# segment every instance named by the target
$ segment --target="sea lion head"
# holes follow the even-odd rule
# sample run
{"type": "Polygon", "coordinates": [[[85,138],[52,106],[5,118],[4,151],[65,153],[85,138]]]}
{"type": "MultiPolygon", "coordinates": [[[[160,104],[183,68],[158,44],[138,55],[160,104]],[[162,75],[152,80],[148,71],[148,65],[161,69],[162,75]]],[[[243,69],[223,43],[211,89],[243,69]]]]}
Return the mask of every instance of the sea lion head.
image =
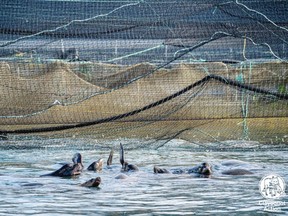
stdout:
{"type": "Polygon", "coordinates": [[[103,163],[103,159],[100,159],[96,161],[91,164],[87,169],[90,170],[97,171],[101,171],[102,169],[103,163]]]}
{"type": "Polygon", "coordinates": [[[80,175],[83,169],[83,168],[82,164],[78,163],[76,164],[74,164],[71,169],[64,170],[66,171],[62,174],[65,174],[62,176],[73,176],[80,175]]]}
{"type": "Polygon", "coordinates": [[[101,177],[96,177],[98,178],[93,178],[82,184],[81,185],[81,186],[88,187],[98,187],[100,185],[101,181],[101,177]]]}
{"type": "Polygon", "coordinates": [[[212,173],[211,167],[209,163],[205,162],[200,165],[198,170],[199,174],[206,175],[211,175],[212,173]]]}
{"type": "Polygon", "coordinates": [[[82,155],[80,153],[77,153],[73,156],[72,160],[74,164],[78,164],[76,163],[82,164],[82,155]]]}

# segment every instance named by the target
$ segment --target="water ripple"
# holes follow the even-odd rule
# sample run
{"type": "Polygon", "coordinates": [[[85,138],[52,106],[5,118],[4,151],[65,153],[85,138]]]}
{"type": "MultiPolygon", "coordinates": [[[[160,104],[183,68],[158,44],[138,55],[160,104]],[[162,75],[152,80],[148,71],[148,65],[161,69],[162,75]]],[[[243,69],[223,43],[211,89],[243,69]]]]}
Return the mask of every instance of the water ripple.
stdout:
{"type": "MultiPolygon", "coordinates": [[[[69,178],[39,177],[40,175],[51,172],[59,167],[59,162],[65,161],[70,162],[73,154],[80,149],[68,148],[60,148],[46,150],[41,148],[37,149],[1,150],[0,155],[1,178],[0,185],[0,215],[128,215],[207,215],[211,214],[248,215],[262,214],[264,207],[258,204],[263,198],[258,191],[258,183],[264,175],[272,172],[279,174],[288,182],[288,171],[282,167],[287,167],[287,151],[246,151],[208,152],[198,152],[181,148],[177,149],[154,150],[144,149],[127,151],[126,155],[127,159],[140,167],[140,172],[131,174],[124,180],[114,179],[120,170],[119,157],[116,152],[114,160],[115,166],[112,170],[103,169],[102,173],[97,173],[85,171],[82,175],[76,178],[69,178]],[[211,178],[195,178],[187,174],[180,175],[168,174],[153,174],[153,166],[157,165],[168,169],[175,168],[188,168],[205,160],[212,164],[214,172],[211,178]],[[245,176],[224,176],[220,172],[234,166],[253,170],[254,174],[245,176]],[[83,182],[97,176],[101,176],[103,182],[99,188],[86,188],[78,186],[83,182]]],[[[86,167],[90,162],[101,157],[106,159],[109,153],[107,149],[85,149],[80,151],[83,156],[86,167]]],[[[283,215],[288,206],[283,206],[283,215]]]]}

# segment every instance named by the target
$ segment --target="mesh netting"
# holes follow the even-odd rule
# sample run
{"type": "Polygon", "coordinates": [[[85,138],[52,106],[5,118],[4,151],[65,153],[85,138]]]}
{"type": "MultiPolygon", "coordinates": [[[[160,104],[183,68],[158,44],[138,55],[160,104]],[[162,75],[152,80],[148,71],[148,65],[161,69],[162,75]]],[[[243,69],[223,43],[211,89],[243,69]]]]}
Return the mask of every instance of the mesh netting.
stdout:
{"type": "Polygon", "coordinates": [[[288,1],[211,1],[191,1],[187,0],[177,1],[62,1],[58,0],[18,1],[3,1],[0,16],[0,132],[2,138],[45,137],[86,137],[98,139],[128,139],[132,142],[141,140],[142,146],[161,146],[173,139],[181,139],[197,143],[218,143],[228,140],[252,140],[265,143],[288,143],[287,119],[288,113],[287,51],[288,43],[288,1]]]}

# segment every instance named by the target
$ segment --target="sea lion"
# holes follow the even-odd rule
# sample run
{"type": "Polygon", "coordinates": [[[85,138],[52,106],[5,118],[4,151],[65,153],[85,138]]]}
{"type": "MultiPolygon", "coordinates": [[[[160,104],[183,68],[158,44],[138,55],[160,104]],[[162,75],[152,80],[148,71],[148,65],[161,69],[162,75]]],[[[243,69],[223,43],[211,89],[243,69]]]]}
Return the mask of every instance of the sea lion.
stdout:
{"type": "MultiPolygon", "coordinates": [[[[231,167],[230,169],[222,171],[222,174],[227,175],[250,175],[254,173],[244,168],[246,167],[249,168],[251,167],[251,165],[245,162],[237,160],[229,160],[221,163],[221,165],[225,166],[226,167],[231,167]]],[[[256,166],[252,167],[255,168],[255,167],[256,166]]]]}
{"type": "Polygon", "coordinates": [[[122,173],[118,174],[116,177],[115,175],[115,179],[124,179],[128,178],[128,176],[122,173]]]}
{"type": "Polygon", "coordinates": [[[73,176],[80,175],[83,169],[82,159],[82,155],[80,153],[76,153],[72,158],[73,164],[65,164],[59,169],[49,174],[41,175],[41,177],[46,176],[52,176],[65,177],[69,177],[73,176]]]}
{"type": "Polygon", "coordinates": [[[245,169],[240,168],[236,168],[234,169],[230,169],[222,172],[222,174],[227,175],[250,175],[254,173],[250,171],[245,169]]]}
{"type": "Polygon", "coordinates": [[[203,163],[197,166],[193,167],[189,169],[188,168],[188,172],[189,174],[194,173],[203,175],[207,175],[208,176],[212,174],[212,172],[210,164],[206,162],[203,163]]]}
{"type": "Polygon", "coordinates": [[[112,162],[114,151],[115,150],[111,149],[109,156],[107,160],[107,166],[111,166],[112,164],[112,162]]]}
{"type": "Polygon", "coordinates": [[[88,166],[87,170],[94,171],[98,172],[102,170],[103,163],[103,159],[102,158],[98,160],[93,162],[93,163],[88,166]]]}
{"type": "Polygon", "coordinates": [[[154,166],[154,173],[156,173],[157,175],[157,173],[161,174],[166,173],[170,173],[167,169],[158,167],[159,166],[154,166]]]}
{"type": "MultiPolygon", "coordinates": [[[[212,170],[210,164],[206,162],[203,163],[197,166],[193,167],[189,169],[176,169],[172,171],[172,174],[185,174],[183,173],[191,174],[195,174],[200,177],[208,177],[212,174],[212,170]]],[[[222,172],[223,175],[250,175],[254,173],[250,171],[242,168],[231,168],[231,169],[223,171],[222,172]]],[[[158,173],[161,174],[165,173],[169,173],[171,172],[166,169],[164,169],[157,166],[154,166],[154,173],[158,173]]]]}
{"type": "Polygon", "coordinates": [[[83,183],[79,186],[88,187],[97,187],[99,186],[101,182],[101,178],[99,177],[95,178],[93,178],[89,180],[84,183],[83,183]]]}
{"type": "MultiPolygon", "coordinates": [[[[102,170],[103,166],[103,159],[98,159],[100,160],[95,161],[91,164],[88,166],[87,170],[93,171],[97,171],[98,172],[102,170]]],[[[113,154],[114,152],[112,148],[109,155],[109,156],[107,160],[107,166],[111,166],[112,164],[113,154]]]]}
{"type": "MultiPolygon", "coordinates": [[[[211,175],[212,173],[211,167],[209,163],[205,162],[197,166],[187,169],[176,169],[172,171],[172,174],[185,174],[183,173],[192,174],[196,174],[200,177],[207,177],[211,175]]],[[[160,174],[167,173],[171,173],[167,169],[158,167],[159,166],[154,166],[154,173],[158,173],[160,174]]]]}
{"type": "Polygon", "coordinates": [[[122,172],[135,171],[139,171],[138,167],[136,165],[130,164],[126,161],[124,159],[124,151],[122,143],[120,143],[120,162],[122,166],[121,172],[122,170],[122,172]]]}

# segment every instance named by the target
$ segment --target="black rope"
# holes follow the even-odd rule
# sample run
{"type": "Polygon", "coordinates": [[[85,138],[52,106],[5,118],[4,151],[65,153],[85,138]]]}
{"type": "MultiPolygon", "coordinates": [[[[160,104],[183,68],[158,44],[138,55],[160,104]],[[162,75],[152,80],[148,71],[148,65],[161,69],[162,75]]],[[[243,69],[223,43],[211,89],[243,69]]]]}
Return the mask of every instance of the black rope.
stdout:
{"type": "Polygon", "coordinates": [[[6,130],[0,130],[0,134],[19,134],[48,132],[65,130],[69,129],[78,128],[94,125],[110,122],[122,119],[131,116],[135,115],[142,112],[163,104],[179,96],[200,85],[213,79],[220,82],[224,84],[251,91],[261,94],[273,96],[280,100],[288,100],[288,94],[282,94],[251,86],[251,85],[244,84],[240,82],[225,78],[221,76],[211,74],[196,82],[171,95],[138,109],[125,113],[106,118],[96,120],[88,122],[79,123],[66,125],[55,126],[51,127],[35,128],[26,129],[6,130]]]}
{"type": "Polygon", "coordinates": [[[244,84],[240,82],[225,78],[221,76],[210,74],[212,75],[207,75],[211,78],[208,79],[213,79],[228,85],[236,87],[247,90],[252,91],[256,93],[267,95],[270,95],[275,97],[280,100],[287,100],[288,98],[288,94],[283,94],[275,92],[274,92],[267,90],[255,87],[250,85],[244,84]]]}

